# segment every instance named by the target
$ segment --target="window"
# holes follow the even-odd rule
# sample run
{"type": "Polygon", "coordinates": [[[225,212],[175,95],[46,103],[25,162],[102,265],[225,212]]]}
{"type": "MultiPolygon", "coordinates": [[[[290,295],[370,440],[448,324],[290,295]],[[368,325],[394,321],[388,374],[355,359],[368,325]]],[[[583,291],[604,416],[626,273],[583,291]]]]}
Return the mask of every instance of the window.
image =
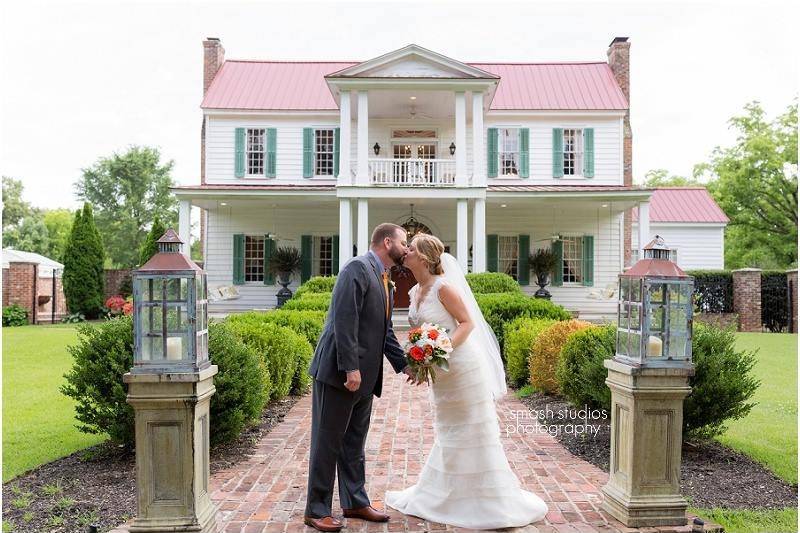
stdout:
{"type": "Polygon", "coordinates": [[[564,159],[563,168],[565,176],[577,176],[583,174],[583,130],[579,129],[563,129],[563,135],[564,159]]]}
{"type": "MultiPolygon", "coordinates": [[[[630,264],[629,266],[635,263],[639,260],[639,249],[631,249],[631,255],[630,264]]],[[[678,250],[674,248],[670,250],[670,261],[677,264],[678,258],[678,250]]]]}
{"type": "Polygon", "coordinates": [[[583,239],[580,237],[563,237],[563,259],[562,263],[563,283],[583,283],[583,239]]]}
{"type": "Polygon", "coordinates": [[[264,236],[245,236],[244,265],[245,282],[264,282],[264,236]]]}
{"type": "Polygon", "coordinates": [[[315,175],[321,176],[334,175],[334,129],[317,129],[315,132],[315,175]]]}
{"type": "Polygon", "coordinates": [[[519,130],[516,128],[504,128],[498,130],[498,148],[500,175],[518,176],[519,172],[519,130]]]}
{"type": "Polygon", "coordinates": [[[518,279],[518,236],[498,236],[498,271],[505,273],[511,276],[516,280],[518,279]]]}
{"type": "Polygon", "coordinates": [[[265,153],[265,129],[261,128],[247,128],[247,147],[246,151],[247,169],[247,175],[264,175],[265,153]]]}
{"type": "Polygon", "coordinates": [[[333,274],[333,238],[329,236],[313,236],[312,268],[312,275],[319,276],[329,276],[333,274]]]}

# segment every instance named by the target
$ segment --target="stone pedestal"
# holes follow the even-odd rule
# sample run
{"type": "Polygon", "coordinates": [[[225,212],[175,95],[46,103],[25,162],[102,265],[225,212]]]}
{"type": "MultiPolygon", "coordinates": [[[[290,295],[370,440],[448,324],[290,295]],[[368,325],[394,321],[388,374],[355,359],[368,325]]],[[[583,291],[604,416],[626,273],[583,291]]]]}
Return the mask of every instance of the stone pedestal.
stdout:
{"type": "Polygon", "coordinates": [[[679,484],[682,438],[682,419],[683,401],[690,391],[687,378],[695,373],[692,367],[674,368],[658,368],[636,367],[611,359],[604,362],[610,373],[606,381],[612,393],[611,434],[611,451],[608,483],[602,489],[605,497],[603,509],[629,527],[685,525],[687,502],[679,493],[679,484]]]}
{"type": "Polygon", "coordinates": [[[182,532],[216,532],[215,511],[208,492],[209,472],[210,421],[209,416],[210,399],[214,392],[213,377],[217,372],[217,366],[213,365],[197,373],[125,374],[123,379],[129,386],[127,401],[133,406],[135,414],[136,466],[138,515],[130,528],[131,533],[182,532]]]}

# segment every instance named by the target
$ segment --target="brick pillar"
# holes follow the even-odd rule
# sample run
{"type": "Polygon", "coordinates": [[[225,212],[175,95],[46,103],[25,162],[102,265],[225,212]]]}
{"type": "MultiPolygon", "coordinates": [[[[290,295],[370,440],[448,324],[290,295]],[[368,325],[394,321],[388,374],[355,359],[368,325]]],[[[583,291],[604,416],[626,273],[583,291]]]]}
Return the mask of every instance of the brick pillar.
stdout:
{"type": "Polygon", "coordinates": [[[8,305],[17,304],[28,311],[28,323],[36,323],[38,286],[38,264],[31,262],[10,262],[8,272],[8,305]]]}
{"type": "Polygon", "coordinates": [[[758,332],[762,331],[761,306],[761,276],[762,270],[757,268],[744,268],[732,271],[733,281],[733,294],[734,312],[738,313],[739,332],[758,332]]]}
{"type": "MultiPolygon", "coordinates": [[[[623,93],[629,105],[623,120],[623,184],[630,187],[633,183],[632,176],[632,131],[630,123],[630,43],[627,37],[615,37],[610,44],[607,51],[608,63],[616,81],[623,93]]],[[[632,229],[632,214],[630,209],[624,213],[624,237],[623,241],[624,253],[624,265],[630,264],[632,241],[631,237],[632,229]]],[[[639,243],[640,248],[646,243],[639,243]]]]}
{"type": "Polygon", "coordinates": [[[791,319],[789,323],[789,333],[798,333],[798,320],[797,316],[798,312],[798,289],[797,285],[798,279],[798,270],[796,269],[786,271],[789,294],[789,310],[791,319]]]}

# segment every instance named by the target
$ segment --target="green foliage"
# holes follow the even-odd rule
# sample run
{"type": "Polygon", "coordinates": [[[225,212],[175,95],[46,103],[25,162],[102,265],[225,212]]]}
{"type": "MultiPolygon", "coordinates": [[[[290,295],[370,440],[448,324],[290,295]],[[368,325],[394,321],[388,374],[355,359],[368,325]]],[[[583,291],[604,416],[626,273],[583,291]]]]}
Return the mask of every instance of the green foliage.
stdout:
{"type": "Polygon", "coordinates": [[[102,311],[104,300],[104,266],[105,257],[102,241],[94,220],[91,204],[85,203],[82,211],[76,212],[74,221],[63,259],[64,269],[62,280],[65,295],[70,313],[81,313],[90,318],[96,318],[102,311]]]}
{"type": "Polygon", "coordinates": [[[508,293],[475,294],[476,299],[482,313],[497,337],[502,353],[504,346],[504,330],[505,324],[516,318],[522,317],[535,318],[547,318],[555,320],[567,320],[572,317],[566,309],[547,300],[529,297],[520,292],[508,293]]]}
{"type": "Polygon", "coordinates": [[[553,394],[557,392],[559,388],[556,378],[556,372],[561,356],[561,351],[571,335],[578,331],[591,327],[590,323],[578,320],[570,320],[566,321],[558,321],[546,328],[536,338],[532,346],[529,360],[530,382],[538,390],[553,394]]]}
{"type": "Polygon", "coordinates": [[[298,298],[296,296],[292,298],[283,305],[282,310],[327,311],[331,303],[332,293],[305,293],[298,298]]]}
{"type": "Polygon", "coordinates": [[[82,200],[91,202],[97,210],[97,218],[112,266],[123,268],[136,266],[140,249],[147,233],[147,229],[158,213],[167,227],[174,227],[177,222],[177,200],[169,190],[173,183],[171,176],[173,161],[162,164],[160,150],[150,147],[131,146],[127,151],[98,159],[91,167],[83,169],[83,175],[76,185],[76,195],[82,200]]]}
{"type": "Polygon", "coordinates": [[[7,176],[2,176],[2,203],[3,207],[2,214],[2,227],[4,235],[9,228],[17,225],[25,218],[31,215],[34,211],[30,204],[22,199],[22,195],[24,187],[21,181],[7,176]]]}
{"type": "Polygon", "coordinates": [[[214,379],[216,392],[211,399],[210,412],[212,424],[211,444],[229,441],[237,437],[246,426],[258,421],[268,398],[270,387],[269,374],[259,355],[242,342],[225,323],[217,323],[209,325],[209,351],[212,361],[220,369],[214,379]]]}
{"type": "Polygon", "coordinates": [[[556,266],[557,260],[556,256],[550,248],[541,248],[529,257],[529,264],[533,272],[538,276],[546,276],[553,272],[556,266]]]}
{"type": "Polygon", "coordinates": [[[555,320],[522,317],[513,320],[505,325],[505,335],[504,356],[507,366],[506,370],[508,378],[512,384],[518,387],[525,385],[529,379],[529,356],[533,343],[541,332],[555,322],[555,320]]]}
{"type": "Polygon", "coordinates": [[[301,266],[302,260],[300,252],[298,249],[291,247],[278,247],[273,253],[270,258],[269,267],[272,273],[282,273],[286,272],[291,273],[298,272],[301,266]]]}
{"type": "Polygon", "coordinates": [[[724,422],[739,419],[747,415],[755,404],[748,402],[761,383],[750,374],[756,362],[756,353],[736,349],[734,331],[698,324],[694,326],[692,347],[695,374],[688,380],[693,390],[684,402],[684,434],[698,438],[706,438],[718,435],[725,431],[724,422]]]}
{"type": "Polygon", "coordinates": [[[157,215],[156,216],[150,230],[140,248],[139,255],[139,266],[143,265],[158,252],[158,246],[157,241],[163,236],[166,231],[166,228],[157,215]]]}
{"type": "Polygon", "coordinates": [[[731,271],[721,270],[689,270],[687,274],[694,277],[694,304],[696,312],[721,313],[733,313],[733,279],[731,271]]]}
{"type": "Polygon", "coordinates": [[[61,319],[61,323],[69,324],[72,323],[78,323],[83,322],[87,319],[83,313],[76,312],[78,313],[71,313],[66,315],[61,319]]]}
{"type": "Polygon", "coordinates": [[[19,225],[10,227],[4,234],[4,245],[13,249],[47,255],[50,249],[50,241],[47,228],[37,212],[24,218],[19,225]]]}
{"type": "Polygon", "coordinates": [[[319,337],[323,329],[325,318],[325,312],[321,311],[303,311],[281,309],[277,310],[264,312],[260,311],[253,311],[229,316],[227,321],[234,324],[245,322],[259,324],[274,324],[287,327],[304,336],[312,346],[316,346],[319,337]]]}
{"type": "Polygon", "coordinates": [[[521,293],[521,289],[518,283],[512,277],[504,273],[488,272],[482,273],[470,273],[466,275],[467,281],[474,294],[507,293],[521,293]]]}
{"type": "Polygon", "coordinates": [[[2,323],[2,327],[17,326],[23,326],[28,324],[28,320],[27,318],[28,314],[26,309],[17,304],[12,304],[3,308],[2,323]]]}
{"type": "Polygon", "coordinates": [[[604,360],[613,357],[615,353],[616,327],[612,324],[599,327],[592,327],[572,333],[564,345],[556,369],[556,378],[561,393],[576,406],[588,405],[592,407],[610,409],[611,397],[609,388],[605,383],[607,371],[603,364],[604,360]]]}
{"type": "Polygon", "coordinates": [[[307,293],[332,293],[336,280],[336,276],[314,276],[298,287],[294,294],[294,298],[298,298],[307,293]]]}
{"type": "Polygon", "coordinates": [[[73,221],[73,217],[72,213],[69,209],[61,208],[56,209],[51,209],[43,211],[43,221],[47,229],[48,239],[48,251],[45,255],[60,262],[62,261],[69,237],[73,221]]]}
{"type": "Polygon", "coordinates": [[[689,178],[677,175],[670,175],[668,170],[664,169],[653,169],[645,173],[643,185],[648,188],[671,187],[702,186],[702,184],[694,177],[689,178]]]}

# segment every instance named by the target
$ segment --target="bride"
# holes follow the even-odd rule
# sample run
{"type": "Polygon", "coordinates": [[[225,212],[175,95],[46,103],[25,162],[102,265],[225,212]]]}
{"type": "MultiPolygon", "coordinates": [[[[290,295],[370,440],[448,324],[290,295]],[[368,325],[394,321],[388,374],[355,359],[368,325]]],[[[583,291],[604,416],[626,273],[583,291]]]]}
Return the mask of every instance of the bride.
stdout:
{"type": "Polygon", "coordinates": [[[472,529],[491,529],[523,526],[542,519],[548,508],[539,497],[521,488],[519,480],[511,470],[502,446],[495,404],[506,392],[505,376],[496,339],[481,313],[457,261],[452,255],[445,253],[443,243],[434,236],[419,233],[412,241],[404,261],[419,283],[410,290],[409,321],[413,327],[425,322],[437,324],[447,329],[454,348],[449,361],[449,371],[437,370],[436,381],[431,387],[434,416],[435,441],[417,483],[401,491],[387,491],[384,502],[399,511],[434,522],[472,529]]]}

